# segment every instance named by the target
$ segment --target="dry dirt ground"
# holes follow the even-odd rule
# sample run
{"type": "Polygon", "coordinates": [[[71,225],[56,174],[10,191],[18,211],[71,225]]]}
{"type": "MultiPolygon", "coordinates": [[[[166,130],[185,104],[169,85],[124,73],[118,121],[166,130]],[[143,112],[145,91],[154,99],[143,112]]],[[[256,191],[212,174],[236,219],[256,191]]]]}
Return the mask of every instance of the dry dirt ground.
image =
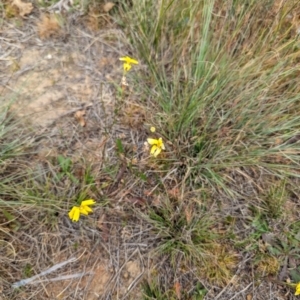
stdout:
{"type": "MultiPolygon", "coordinates": [[[[31,132],[32,138],[38,140],[34,155],[30,156],[30,164],[33,169],[41,169],[43,174],[49,172],[47,161],[55,160],[59,154],[72,158],[73,165],[77,163],[78,178],[82,172],[82,161],[93,166],[91,171],[97,180],[98,186],[105,185],[105,177],[102,181],[100,173],[104,161],[114,159],[112,155],[115,139],[127,135],[141,145],[136,139],[137,131],[128,125],[136,125],[141,117],[141,113],[129,99],[119,107],[116,101],[117,87],[121,84],[122,66],[118,57],[128,54],[127,40],[123,33],[106,14],[103,28],[94,32],[83,17],[72,15],[72,17],[64,16],[64,26],[48,35],[41,31],[41,11],[30,14],[27,18],[15,18],[4,20],[1,27],[0,46],[0,84],[2,104],[11,104],[11,110],[31,132]],[[125,125],[119,123],[115,126],[114,111],[117,106],[123,110],[133,110],[128,117],[125,125]],[[78,111],[84,113],[83,119],[73,117],[78,111]]],[[[6,240],[5,251],[9,259],[3,261],[3,268],[6,272],[0,282],[0,299],[117,299],[128,298],[145,273],[145,259],[142,255],[148,245],[142,240],[139,225],[129,221],[121,226],[120,220],[124,214],[120,205],[116,204],[115,216],[110,210],[98,207],[88,222],[71,223],[67,216],[68,207],[72,205],[67,199],[63,199],[66,203],[64,212],[59,213],[52,232],[44,221],[33,230],[30,209],[23,211],[20,219],[21,229],[11,235],[9,227],[1,237],[6,240]],[[44,281],[26,286],[20,291],[13,291],[10,284],[24,278],[24,273],[18,271],[32,265],[32,275],[39,274],[52,266],[68,260],[71,256],[76,260],[38,280],[58,278],[55,282],[44,281]],[[59,276],[81,274],[74,279],[62,280],[59,276]],[[10,264],[13,259],[15,268],[10,264]]],[[[98,194],[88,194],[98,202],[102,194],[101,190],[98,194]]],[[[57,189],[72,188],[67,181],[57,189]]],[[[114,190],[114,200],[123,198],[114,190]]],[[[138,299],[142,297],[136,291],[134,297],[138,299]]]]}

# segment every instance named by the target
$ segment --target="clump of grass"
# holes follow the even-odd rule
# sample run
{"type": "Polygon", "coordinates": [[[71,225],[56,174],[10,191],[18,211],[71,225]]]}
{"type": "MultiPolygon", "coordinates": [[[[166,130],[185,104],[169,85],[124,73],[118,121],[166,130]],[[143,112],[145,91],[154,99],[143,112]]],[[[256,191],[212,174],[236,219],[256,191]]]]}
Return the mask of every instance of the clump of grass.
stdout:
{"type": "Polygon", "coordinates": [[[183,288],[183,286],[177,280],[174,285],[167,286],[163,279],[155,276],[150,279],[152,280],[144,280],[142,283],[143,299],[146,300],[155,299],[159,300],[170,299],[183,299],[200,300],[204,299],[205,295],[206,295],[207,291],[198,281],[194,288],[188,290],[183,288]]]}
{"type": "Polygon", "coordinates": [[[168,257],[171,264],[174,270],[185,270],[194,267],[194,271],[200,278],[204,276],[205,279],[215,284],[222,285],[227,284],[233,276],[233,272],[237,266],[238,262],[238,254],[231,249],[226,243],[226,235],[219,233],[219,226],[214,218],[208,207],[203,201],[190,198],[186,201],[180,201],[166,196],[159,201],[156,205],[148,210],[146,214],[142,214],[143,219],[152,225],[152,235],[157,237],[155,254],[159,257],[168,257]]]}
{"type": "Polygon", "coordinates": [[[180,259],[186,262],[203,262],[211,249],[213,242],[217,239],[218,235],[216,229],[214,229],[215,224],[212,218],[207,215],[207,209],[196,203],[188,203],[184,202],[180,204],[169,200],[166,196],[156,207],[152,208],[143,216],[153,227],[152,231],[159,239],[158,253],[161,254],[170,256],[172,264],[177,266],[180,259]],[[187,211],[188,207],[193,209],[193,214],[190,215],[187,211]]]}
{"type": "Polygon", "coordinates": [[[266,212],[267,216],[273,219],[279,219],[283,212],[284,204],[286,203],[288,196],[286,189],[286,185],[285,182],[277,182],[279,183],[274,182],[267,192],[264,198],[263,205],[266,212]]]}
{"type": "Polygon", "coordinates": [[[199,274],[204,274],[205,278],[210,281],[210,282],[219,286],[223,286],[229,283],[233,276],[239,260],[238,254],[231,250],[229,248],[226,244],[221,244],[215,243],[211,249],[210,254],[204,261],[202,267],[200,267],[199,274]]]}
{"type": "MultiPolygon", "coordinates": [[[[20,230],[22,224],[18,218],[23,213],[22,198],[16,197],[16,194],[19,190],[20,184],[27,174],[24,167],[27,166],[26,157],[30,152],[34,141],[33,140],[28,131],[23,130],[18,119],[15,119],[14,116],[9,113],[9,105],[0,107],[0,235],[1,245],[0,256],[1,262],[0,273],[6,276],[2,276],[4,285],[6,280],[11,274],[12,269],[11,261],[15,260],[17,239],[15,236],[13,242],[10,240],[14,233],[20,230]]],[[[29,268],[24,268],[24,272],[27,276],[30,272],[29,268]]]]}
{"type": "Polygon", "coordinates": [[[255,263],[257,270],[256,270],[258,275],[259,273],[261,277],[273,275],[277,275],[279,270],[280,270],[280,263],[279,259],[274,256],[268,254],[264,254],[260,256],[255,263]]]}
{"type": "Polygon", "coordinates": [[[299,85],[293,84],[298,76],[298,69],[294,63],[300,49],[294,39],[289,39],[292,30],[283,31],[280,25],[286,17],[287,7],[282,5],[275,19],[272,14],[273,0],[267,3],[253,2],[247,5],[235,2],[232,7],[214,1],[202,2],[188,1],[184,3],[176,1],[164,1],[153,3],[145,1],[133,1],[133,6],[123,15],[131,41],[140,56],[148,66],[148,72],[144,74],[144,79],[149,84],[140,86],[150,99],[152,105],[150,114],[173,145],[171,156],[180,160],[184,158],[192,171],[190,178],[194,183],[206,183],[232,194],[233,190],[228,188],[228,184],[231,180],[230,169],[257,167],[281,178],[292,174],[296,176],[299,160],[297,146],[290,141],[296,136],[300,124],[297,112],[299,85]],[[257,18],[263,20],[258,23],[257,18]]]}
{"type": "Polygon", "coordinates": [[[27,150],[28,152],[29,147],[32,142],[32,139],[20,129],[20,122],[13,117],[9,112],[9,105],[0,107],[0,138],[1,142],[0,155],[0,161],[3,165],[6,159],[10,159],[16,157],[21,154],[22,154],[27,150]]]}
{"type": "Polygon", "coordinates": [[[34,141],[30,134],[30,130],[21,129],[20,122],[17,118],[16,120],[13,115],[9,113],[9,105],[0,107],[0,140],[1,144],[0,151],[0,207],[4,209],[8,210],[13,203],[12,199],[14,194],[17,189],[16,187],[26,175],[24,168],[27,164],[25,156],[30,154],[34,141]]]}
{"type": "Polygon", "coordinates": [[[144,281],[142,284],[143,296],[145,300],[153,299],[162,300],[166,298],[165,292],[162,289],[157,283],[153,282],[144,281]]]}

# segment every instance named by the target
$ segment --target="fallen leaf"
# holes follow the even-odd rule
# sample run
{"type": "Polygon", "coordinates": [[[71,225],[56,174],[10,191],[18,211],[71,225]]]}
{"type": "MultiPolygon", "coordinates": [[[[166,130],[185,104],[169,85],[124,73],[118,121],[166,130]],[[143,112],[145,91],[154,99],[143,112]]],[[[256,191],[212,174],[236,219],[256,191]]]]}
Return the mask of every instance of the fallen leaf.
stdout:
{"type": "Polygon", "coordinates": [[[246,297],[247,300],[252,300],[253,298],[252,294],[248,294],[246,297]]]}
{"type": "Polygon", "coordinates": [[[132,166],[133,165],[137,165],[138,163],[138,159],[137,158],[133,158],[131,161],[132,166]]]}
{"type": "Polygon", "coordinates": [[[181,299],[181,287],[179,282],[177,280],[174,285],[174,289],[177,297],[179,299],[181,299]]]}
{"type": "Polygon", "coordinates": [[[284,141],[280,138],[276,138],[275,141],[275,145],[277,146],[282,144],[283,142],[284,141]]]}
{"type": "Polygon", "coordinates": [[[49,37],[54,35],[58,35],[60,32],[61,27],[60,26],[57,17],[53,14],[47,15],[43,14],[45,15],[42,15],[40,21],[37,23],[39,36],[42,38],[49,38],[49,37]]]}
{"type": "Polygon", "coordinates": [[[168,192],[169,196],[175,199],[178,199],[180,196],[180,190],[176,187],[175,187],[170,190],[168,190],[168,192]]]}
{"type": "Polygon", "coordinates": [[[162,200],[160,195],[159,195],[153,199],[151,203],[152,203],[152,205],[157,207],[161,206],[162,200]]]}
{"type": "Polygon", "coordinates": [[[33,7],[32,3],[27,3],[23,2],[20,0],[13,0],[12,3],[12,5],[15,5],[19,10],[19,15],[22,17],[26,17],[24,16],[30,14],[33,9],[33,7]]]}
{"type": "Polygon", "coordinates": [[[105,13],[106,11],[106,13],[110,11],[115,5],[115,4],[111,2],[107,2],[107,3],[103,5],[103,9],[105,13]]]}
{"type": "Polygon", "coordinates": [[[188,224],[190,224],[193,218],[193,212],[191,208],[190,207],[186,207],[184,212],[185,214],[186,220],[188,224]]]}
{"type": "Polygon", "coordinates": [[[86,111],[84,110],[80,110],[82,111],[77,111],[74,116],[79,123],[82,127],[86,126],[86,122],[84,118],[84,117],[86,113],[86,111]]]}

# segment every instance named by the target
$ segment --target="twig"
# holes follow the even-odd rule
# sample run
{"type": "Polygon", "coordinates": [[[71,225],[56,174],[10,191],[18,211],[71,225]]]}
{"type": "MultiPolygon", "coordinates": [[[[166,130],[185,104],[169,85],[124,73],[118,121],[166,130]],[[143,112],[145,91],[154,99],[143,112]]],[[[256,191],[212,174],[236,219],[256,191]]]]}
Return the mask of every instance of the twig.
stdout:
{"type": "Polygon", "coordinates": [[[70,8],[69,4],[68,6],[69,0],[60,0],[60,1],[52,5],[49,9],[50,10],[58,10],[56,11],[61,12],[63,9],[64,8],[67,12],[70,8]]]}
{"type": "Polygon", "coordinates": [[[249,285],[242,290],[237,293],[232,297],[228,300],[233,300],[235,298],[237,298],[235,297],[242,293],[246,291],[253,283],[250,283],[249,285]]]}
{"type": "Polygon", "coordinates": [[[27,284],[29,284],[33,282],[36,279],[42,276],[44,276],[52,272],[53,272],[69,263],[76,261],[76,258],[73,257],[68,260],[55,265],[50,268],[49,269],[42,272],[41,273],[26,279],[21,280],[17,282],[12,285],[13,288],[18,288],[27,284]]]}
{"type": "Polygon", "coordinates": [[[53,282],[57,281],[66,280],[77,278],[79,278],[86,275],[92,275],[95,273],[91,272],[83,272],[74,274],[66,275],[65,275],[49,279],[38,280],[33,282],[27,282],[27,284],[36,284],[46,282],[53,282]]]}

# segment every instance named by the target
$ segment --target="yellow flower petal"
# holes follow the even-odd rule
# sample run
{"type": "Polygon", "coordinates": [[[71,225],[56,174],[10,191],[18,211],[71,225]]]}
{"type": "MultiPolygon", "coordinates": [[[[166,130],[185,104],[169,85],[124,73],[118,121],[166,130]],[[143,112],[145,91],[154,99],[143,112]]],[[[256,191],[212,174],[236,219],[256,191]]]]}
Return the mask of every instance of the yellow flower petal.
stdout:
{"type": "Polygon", "coordinates": [[[125,56],[118,59],[121,61],[123,61],[127,63],[128,64],[138,64],[138,61],[128,56],[125,56]]]}
{"type": "Polygon", "coordinates": [[[129,60],[127,62],[131,64],[137,64],[135,65],[139,64],[138,61],[132,58],[129,58],[129,60]]]}
{"type": "Polygon", "coordinates": [[[162,149],[158,147],[157,147],[154,153],[153,154],[154,157],[156,157],[161,153],[162,149]]]}
{"type": "Polygon", "coordinates": [[[76,206],[74,206],[71,210],[68,215],[69,215],[69,218],[73,221],[78,221],[80,216],[80,208],[76,206]]]}
{"type": "Polygon", "coordinates": [[[88,206],[80,206],[80,213],[85,214],[83,215],[87,215],[91,212],[93,212],[93,210],[88,206]]]}
{"type": "Polygon", "coordinates": [[[152,126],[151,128],[150,126],[150,131],[154,133],[156,130],[156,128],[152,126]]]}
{"type": "Polygon", "coordinates": [[[162,138],[156,139],[148,138],[147,141],[150,145],[152,145],[150,152],[150,155],[154,155],[152,156],[156,157],[160,154],[162,150],[165,150],[165,147],[162,138]]]}
{"type": "Polygon", "coordinates": [[[300,295],[300,282],[296,285],[296,289],[295,293],[296,297],[298,295],[300,295]]]}
{"type": "Polygon", "coordinates": [[[74,207],[73,207],[68,214],[70,219],[72,219],[74,215],[74,212],[76,208],[74,207]]]}
{"type": "Polygon", "coordinates": [[[156,145],[153,145],[151,148],[150,154],[153,155],[154,155],[154,154],[158,148],[156,145]]]}
{"type": "Polygon", "coordinates": [[[126,63],[129,57],[127,56],[123,56],[125,57],[120,57],[119,60],[121,61],[125,61],[126,63]]]}
{"type": "Polygon", "coordinates": [[[81,202],[81,206],[92,205],[96,203],[95,200],[91,199],[87,199],[89,200],[85,200],[81,202]]]}
{"type": "Polygon", "coordinates": [[[90,214],[89,213],[86,209],[87,206],[83,207],[80,207],[80,213],[86,215],[90,214]]]}
{"type": "Polygon", "coordinates": [[[161,137],[160,139],[159,137],[158,144],[157,143],[158,147],[164,150],[165,150],[165,148],[164,144],[161,137]]]}
{"type": "Polygon", "coordinates": [[[157,145],[158,144],[158,140],[156,139],[148,138],[147,141],[150,145],[157,145]]]}
{"type": "Polygon", "coordinates": [[[124,63],[123,66],[124,71],[128,71],[133,67],[128,63],[124,63]]]}

